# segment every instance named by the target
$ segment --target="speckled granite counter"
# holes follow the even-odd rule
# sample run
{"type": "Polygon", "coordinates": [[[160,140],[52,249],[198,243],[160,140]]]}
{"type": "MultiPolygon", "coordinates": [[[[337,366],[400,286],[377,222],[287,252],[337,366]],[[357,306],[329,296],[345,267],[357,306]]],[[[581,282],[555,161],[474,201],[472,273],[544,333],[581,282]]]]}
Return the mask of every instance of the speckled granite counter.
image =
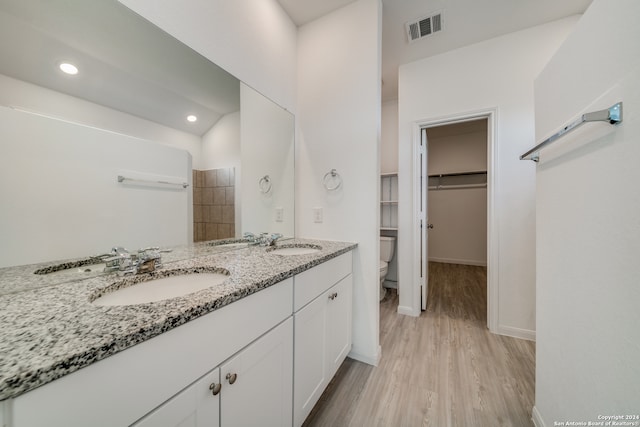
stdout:
{"type": "MultiPolygon", "coordinates": [[[[194,273],[207,268],[224,268],[230,272],[230,277],[219,285],[185,296],[157,302],[127,306],[101,307],[92,305],[89,301],[104,289],[123,279],[113,274],[45,286],[31,286],[26,282],[34,276],[30,267],[26,277],[17,271],[0,277],[4,286],[17,290],[22,286],[25,291],[0,294],[0,400],[14,397],[160,334],[315,266],[355,248],[355,243],[295,239],[286,241],[281,245],[317,245],[322,248],[319,252],[305,255],[282,256],[272,253],[261,246],[216,253],[196,249],[193,258],[167,262],[166,258],[164,268],[151,274],[159,276],[194,273]],[[8,283],[11,276],[20,284],[8,283]]],[[[126,280],[138,280],[142,275],[126,280]]]]}
{"type": "MultiPolygon", "coordinates": [[[[3,268],[0,268],[0,296],[13,293],[50,286],[54,286],[64,283],[81,281],[90,278],[104,275],[104,273],[94,271],[86,272],[80,266],[93,256],[86,257],[3,268]],[[69,267],[75,264],[77,268],[68,268],[64,270],[48,274],[33,274],[39,270],[54,269],[58,266],[65,264],[69,267]]],[[[237,244],[243,239],[227,239],[206,242],[202,242],[170,248],[170,252],[162,252],[163,263],[170,263],[238,249],[237,244]]]]}

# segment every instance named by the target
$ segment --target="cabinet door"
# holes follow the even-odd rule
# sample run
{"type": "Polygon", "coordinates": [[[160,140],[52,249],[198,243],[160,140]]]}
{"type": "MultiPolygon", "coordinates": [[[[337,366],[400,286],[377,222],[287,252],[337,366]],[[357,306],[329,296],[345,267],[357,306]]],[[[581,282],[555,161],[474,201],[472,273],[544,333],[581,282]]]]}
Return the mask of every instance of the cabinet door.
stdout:
{"type": "Polygon", "coordinates": [[[220,384],[220,370],[216,368],[196,382],[150,413],[133,425],[135,427],[218,427],[220,423],[220,393],[213,394],[212,385],[220,384]]]}
{"type": "Polygon", "coordinates": [[[350,351],[352,343],[352,275],[349,275],[336,284],[328,292],[326,335],[327,376],[331,379],[350,351]]]}
{"type": "Polygon", "coordinates": [[[293,354],[293,320],[290,318],[244,349],[221,367],[221,377],[223,388],[221,395],[221,425],[228,427],[236,426],[241,427],[252,426],[271,427],[290,426],[292,422],[293,354]]]}
{"type": "Polygon", "coordinates": [[[326,369],[327,365],[325,347],[327,306],[328,294],[318,297],[294,315],[294,425],[300,427],[321,395],[328,381],[326,369]]]}

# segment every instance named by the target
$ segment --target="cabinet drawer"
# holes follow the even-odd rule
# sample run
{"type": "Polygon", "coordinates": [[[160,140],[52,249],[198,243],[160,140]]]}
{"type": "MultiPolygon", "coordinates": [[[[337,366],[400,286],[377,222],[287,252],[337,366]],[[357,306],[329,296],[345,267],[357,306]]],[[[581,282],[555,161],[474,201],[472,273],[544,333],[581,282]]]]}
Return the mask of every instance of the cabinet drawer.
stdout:
{"type": "Polygon", "coordinates": [[[352,273],[352,252],[350,251],[300,274],[295,276],[294,281],[294,311],[297,311],[343,278],[352,273]]]}

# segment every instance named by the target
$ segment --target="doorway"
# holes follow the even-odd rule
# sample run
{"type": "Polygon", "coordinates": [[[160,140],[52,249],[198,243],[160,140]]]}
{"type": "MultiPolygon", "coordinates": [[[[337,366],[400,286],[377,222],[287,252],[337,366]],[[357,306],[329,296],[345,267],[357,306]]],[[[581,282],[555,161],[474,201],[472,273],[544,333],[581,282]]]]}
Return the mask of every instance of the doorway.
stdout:
{"type": "Polygon", "coordinates": [[[487,324],[492,331],[497,323],[497,314],[493,311],[497,306],[497,282],[491,264],[493,247],[491,230],[492,212],[492,183],[494,172],[492,168],[494,111],[439,121],[418,123],[420,131],[416,143],[416,174],[420,184],[416,189],[417,213],[417,232],[420,237],[416,253],[422,310],[427,308],[429,261],[444,263],[487,266],[487,324]]]}

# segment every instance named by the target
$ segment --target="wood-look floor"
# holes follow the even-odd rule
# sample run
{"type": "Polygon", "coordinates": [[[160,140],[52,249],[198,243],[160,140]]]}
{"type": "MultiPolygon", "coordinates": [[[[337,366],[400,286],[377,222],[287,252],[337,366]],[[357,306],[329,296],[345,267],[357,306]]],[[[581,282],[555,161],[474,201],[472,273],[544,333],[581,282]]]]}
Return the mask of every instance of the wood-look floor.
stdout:
{"type": "Polygon", "coordinates": [[[375,367],[347,358],[305,422],[304,426],[458,426],[463,427],[532,426],[531,413],[534,398],[535,344],[529,341],[491,334],[486,327],[486,268],[482,267],[435,263],[430,263],[428,307],[419,318],[397,315],[398,297],[394,290],[380,304],[382,357],[379,366],[375,367]]]}

